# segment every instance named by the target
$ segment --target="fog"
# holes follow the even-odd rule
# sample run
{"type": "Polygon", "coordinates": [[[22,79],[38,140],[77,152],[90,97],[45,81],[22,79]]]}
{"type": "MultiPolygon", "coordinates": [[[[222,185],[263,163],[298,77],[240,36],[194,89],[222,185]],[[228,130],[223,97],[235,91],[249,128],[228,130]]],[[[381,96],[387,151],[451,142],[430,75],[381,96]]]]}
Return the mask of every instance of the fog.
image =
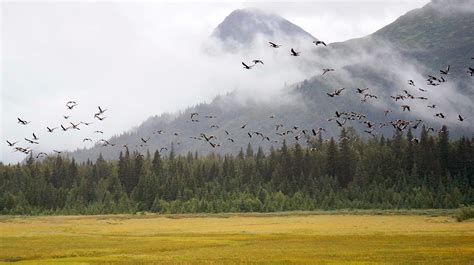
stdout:
{"type": "MultiPolygon", "coordinates": [[[[229,54],[219,50],[219,46],[211,46],[213,54],[206,52],[210,33],[229,13],[238,8],[254,7],[283,16],[318,38],[330,43],[367,35],[389,23],[409,10],[423,6],[427,1],[330,1],[288,3],[280,2],[181,3],[148,2],[138,3],[109,2],[99,3],[86,2],[46,3],[1,3],[1,142],[0,161],[6,163],[17,162],[24,158],[23,154],[14,151],[5,144],[5,140],[24,142],[23,137],[31,138],[33,131],[40,138],[41,146],[35,146],[35,151],[72,150],[93,145],[81,142],[84,137],[90,137],[96,129],[104,131],[102,138],[106,139],[134,127],[150,116],[166,112],[175,112],[195,104],[208,101],[217,95],[236,90],[266,102],[274,102],[275,98],[291,99],[280,97],[284,85],[300,81],[317,70],[304,62],[313,57],[298,61],[288,55],[288,49],[260,49],[267,43],[260,38],[248,49],[236,54],[229,54]],[[90,127],[64,132],[57,130],[52,134],[46,133],[46,126],[57,127],[61,124],[67,125],[71,122],[95,122],[90,127]],[[242,69],[241,61],[250,61],[254,59],[264,59],[265,67],[256,66],[251,72],[242,69]],[[108,109],[102,122],[93,118],[98,105],[108,109]],[[79,105],[72,110],[67,110],[65,103],[70,100],[76,101],[79,105]],[[17,124],[17,116],[32,122],[25,126],[17,124]],[[67,121],[63,115],[72,115],[67,121]]],[[[314,56],[311,45],[293,42],[292,46],[306,54],[314,56]]],[[[338,67],[338,61],[328,62],[338,67]]],[[[469,101],[462,104],[473,104],[469,101]]]]}

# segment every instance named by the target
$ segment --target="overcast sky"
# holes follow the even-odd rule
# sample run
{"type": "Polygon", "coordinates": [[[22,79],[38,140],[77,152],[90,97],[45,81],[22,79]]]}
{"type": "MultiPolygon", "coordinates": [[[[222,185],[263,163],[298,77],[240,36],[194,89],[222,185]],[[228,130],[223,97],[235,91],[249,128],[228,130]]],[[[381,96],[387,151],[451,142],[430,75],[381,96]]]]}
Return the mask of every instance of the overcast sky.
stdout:
{"type": "MultiPolygon", "coordinates": [[[[407,11],[424,6],[428,0],[385,1],[365,1],[348,0],[336,1],[272,2],[268,1],[250,2],[225,1],[227,3],[205,2],[150,2],[134,3],[106,1],[101,3],[85,2],[1,2],[1,70],[0,161],[7,163],[20,161],[24,156],[14,152],[6,145],[5,140],[21,141],[35,131],[41,141],[41,150],[49,152],[53,149],[62,150],[72,150],[83,147],[82,138],[90,136],[91,132],[77,131],[66,134],[59,132],[55,135],[46,133],[46,126],[54,127],[69,123],[61,116],[70,115],[72,121],[92,121],[98,105],[108,108],[106,119],[94,129],[105,131],[104,138],[129,130],[151,116],[165,112],[175,112],[235,89],[239,85],[232,83],[232,77],[216,81],[216,75],[225,76],[226,66],[202,63],[201,45],[217,25],[232,11],[239,8],[254,7],[281,15],[318,38],[327,42],[335,42],[365,36],[388,24],[407,11]],[[80,104],[72,111],[66,110],[65,103],[69,100],[75,100],[80,104]],[[26,126],[17,125],[17,116],[32,122],[26,126]]],[[[295,75],[294,79],[284,81],[296,82],[300,76],[295,75]]]]}

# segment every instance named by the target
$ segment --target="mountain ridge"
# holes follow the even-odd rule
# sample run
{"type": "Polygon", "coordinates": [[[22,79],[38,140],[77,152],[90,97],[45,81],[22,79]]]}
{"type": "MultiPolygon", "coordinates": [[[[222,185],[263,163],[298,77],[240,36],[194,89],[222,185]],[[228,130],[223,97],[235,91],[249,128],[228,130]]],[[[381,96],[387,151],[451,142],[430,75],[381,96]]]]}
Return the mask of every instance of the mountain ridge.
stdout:
{"type": "MultiPolygon", "coordinates": [[[[413,69],[421,68],[427,73],[434,70],[436,75],[448,58],[442,54],[437,60],[444,60],[442,66],[439,62],[427,59],[431,45],[413,53],[407,53],[405,48],[390,37],[402,33],[406,23],[413,27],[413,34],[424,34],[422,29],[427,22],[423,19],[415,24],[412,20],[414,14],[421,17],[430,16],[436,9],[432,10],[433,6],[429,4],[422,8],[411,11],[374,33],[362,38],[349,40],[345,42],[329,44],[329,49],[319,48],[313,52],[320,58],[330,61],[336,57],[346,58],[347,53],[351,56],[360,55],[360,50],[367,50],[375,54],[366,61],[360,61],[357,56],[354,62],[341,65],[340,76],[333,75],[323,78],[318,74],[309,77],[303,81],[286,88],[287,92],[300,98],[299,104],[277,105],[263,104],[256,102],[243,106],[234,103],[232,111],[225,109],[236,95],[232,93],[217,97],[210,103],[196,105],[185,110],[173,119],[165,119],[155,116],[148,119],[135,130],[110,139],[110,141],[119,144],[127,143],[140,144],[136,139],[157,130],[165,129],[166,135],[153,135],[147,146],[135,148],[143,154],[147,150],[158,150],[162,147],[169,147],[172,142],[177,153],[184,153],[188,151],[197,151],[204,153],[216,151],[220,153],[236,153],[248,143],[261,146],[266,150],[273,146],[280,145],[282,140],[293,141],[294,135],[278,138],[278,142],[264,141],[259,137],[248,137],[247,133],[257,130],[274,137],[276,124],[285,124],[286,128],[297,126],[306,129],[325,127],[327,131],[325,137],[336,136],[339,131],[338,127],[327,121],[336,111],[359,111],[365,113],[375,120],[384,120],[382,107],[391,108],[399,118],[416,119],[415,114],[402,112],[398,102],[388,101],[384,104],[376,103],[363,104],[354,96],[329,99],[326,94],[331,92],[336,87],[351,86],[355,81],[361,86],[381,87],[376,92],[381,96],[387,97],[406,87],[406,82],[409,78],[391,73],[389,65],[373,66],[372,63],[385,60],[401,65],[406,64],[414,64],[413,69]],[[218,137],[216,143],[224,145],[215,150],[206,141],[191,141],[188,137],[200,137],[201,132],[218,137]],[[188,114],[192,112],[199,112],[201,115],[199,124],[192,122],[188,114]],[[394,47],[381,49],[381,51],[373,50],[373,46],[384,46],[385,42],[394,47]],[[202,119],[203,115],[217,115],[217,119],[202,119]],[[248,122],[246,130],[238,129],[248,122]],[[240,144],[229,142],[230,137],[240,144]],[[226,135],[223,131],[229,131],[232,135],[226,135]],[[209,127],[218,124],[218,129],[209,127]],[[179,136],[173,136],[174,131],[179,136]],[[268,118],[273,115],[277,118],[268,118]],[[344,79],[344,73],[348,78],[344,79]]],[[[104,148],[97,146],[91,149],[78,151],[69,154],[80,161],[97,157],[100,153],[107,159],[116,159],[120,149],[104,148]]],[[[474,23],[474,19],[468,16],[455,16],[462,21],[455,23],[452,31],[459,36],[469,33],[471,29],[459,29],[457,25],[464,23],[474,23]]],[[[459,125],[451,121],[451,136],[466,134],[472,129],[472,125],[459,125]]],[[[473,81],[460,75],[464,79],[463,93],[470,97],[472,90],[466,90],[473,81]]],[[[456,45],[445,47],[449,54],[458,49],[462,42],[456,42],[456,45]]],[[[449,121],[430,119],[431,126],[438,126],[449,121]]],[[[456,54],[454,65],[458,68],[459,60],[465,60],[462,54],[456,54]]],[[[474,113],[472,106],[466,110],[467,114],[474,113]]],[[[447,21],[457,21],[451,16],[447,16],[447,21]]],[[[362,130],[361,124],[352,125],[362,130]]],[[[427,33],[426,37],[438,38],[427,33]]],[[[324,65],[315,64],[321,70],[324,65]]],[[[449,80],[454,83],[455,77],[449,80]]],[[[435,23],[443,24],[443,20],[435,23]]],[[[444,27],[444,31],[450,30],[444,27]]],[[[415,110],[421,106],[415,106],[415,110]]]]}

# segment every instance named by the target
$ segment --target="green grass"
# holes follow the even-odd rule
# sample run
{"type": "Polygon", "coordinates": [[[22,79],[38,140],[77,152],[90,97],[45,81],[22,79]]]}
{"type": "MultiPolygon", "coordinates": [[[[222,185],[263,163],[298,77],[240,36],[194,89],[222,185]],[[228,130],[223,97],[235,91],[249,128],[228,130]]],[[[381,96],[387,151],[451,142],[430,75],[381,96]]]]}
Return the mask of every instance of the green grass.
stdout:
{"type": "Polygon", "coordinates": [[[365,211],[266,213],[238,214],[158,215],[154,214],[136,215],[62,216],[24,217],[12,216],[0,218],[0,262],[15,262],[21,264],[108,264],[152,263],[179,264],[236,264],[247,263],[270,264],[372,264],[376,263],[409,264],[419,263],[430,264],[470,264],[474,259],[474,221],[457,222],[452,216],[453,211],[425,210],[421,211],[365,211]]]}

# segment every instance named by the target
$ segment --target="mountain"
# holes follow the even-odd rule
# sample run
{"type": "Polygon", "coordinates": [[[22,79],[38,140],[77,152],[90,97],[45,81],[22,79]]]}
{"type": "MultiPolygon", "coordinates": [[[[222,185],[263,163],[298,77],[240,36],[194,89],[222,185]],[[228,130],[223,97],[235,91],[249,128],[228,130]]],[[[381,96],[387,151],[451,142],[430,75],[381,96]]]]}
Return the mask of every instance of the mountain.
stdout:
{"type": "Polygon", "coordinates": [[[413,10],[400,17],[395,21],[372,34],[366,37],[332,44],[332,48],[342,51],[346,54],[355,52],[353,47],[384,45],[389,42],[402,56],[425,66],[429,71],[434,72],[444,68],[449,64],[453,66],[451,74],[455,76],[460,90],[474,98],[474,90],[472,86],[472,79],[465,78],[466,69],[470,62],[470,58],[474,56],[474,6],[472,0],[435,0],[418,9],[413,10]]]}
{"type": "Polygon", "coordinates": [[[269,41],[277,39],[280,40],[284,39],[289,40],[299,40],[303,39],[310,40],[315,40],[316,38],[298,26],[285,19],[282,17],[275,14],[266,13],[257,9],[238,9],[229,14],[214,30],[210,36],[233,48],[250,46],[259,36],[269,41]]]}
{"type": "MultiPolygon", "coordinates": [[[[326,128],[325,138],[339,135],[340,127],[328,119],[333,118],[336,111],[353,111],[363,113],[374,123],[379,134],[389,135],[394,132],[390,125],[379,129],[379,124],[388,120],[403,119],[413,120],[421,118],[426,126],[438,128],[443,124],[449,125],[450,137],[472,134],[474,123],[468,119],[461,124],[456,117],[461,113],[466,117],[474,116],[473,98],[474,80],[465,73],[474,53],[472,42],[474,17],[471,10],[457,8],[463,0],[450,1],[434,1],[421,8],[410,12],[378,31],[366,37],[328,45],[328,47],[315,47],[309,40],[308,45],[313,51],[297,58],[313,69],[322,69],[329,66],[336,68],[336,72],[323,76],[318,72],[298,83],[281,88],[292,101],[285,103],[263,103],[257,99],[250,98],[244,103],[239,102],[239,91],[215,98],[212,102],[191,107],[174,116],[166,115],[151,117],[134,130],[112,138],[110,142],[120,145],[128,143],[132,149],[145,154],[147,150],[154,151],[162,147],[173,148],[177,153],[196,152],[203,154],[211,152],[228,153],[237,153],[249,143],[255,146],[262,146],[266,151],[272,146],[280,146],[282,141],[293,142],[296,135],[303,136],[299,141],[304,144],[303,129],[326,128]],[[435,87],[426,86],[426,74],[439,75],[439,69],[444,69],[449,63],[453,66],[445,84],[435,87]],[[422,100],[394,101],[389,96],[399,94],[408,89],[413,95],[430,97],[427,101],[422,100]],[[362,102],[355,92],[355,87],[370,88],[368,92],[377,95],[379,99],[362,102]],[[222,145],[214,149],[205,141],[194,140],[189,137],[200,137],[200,133],[216,136],[214,143],[222,145]],[[342,87],[347,88],[340,97],[330,98],[325,94],[342,87]],[[146,146],[140,146],[140,137],[152,136],[146,146]],[[401,104],[411,104],[412,112],[402,112],[401,104]],[[193,112],[199,112],[198,122],[192,122],[189,115],[193,112]],[[438,112],[442,112],[449,117],[443,120],[433,116],[438,112]],[[407,86],[408,79],[415,79],[416,87],[407,86]],[[270,137],[270,141],[263,140],[255,131],[270,137]],[[427,104],[437,104],[436,110],[427,109],[427,104]],[[294,131],[281,137],[275,133],[294,131]],[[163,134],[151,134],[157,130],[165,130],[163,134]],[[283,128],[276,130],[277,124],[284,124],[283,128]],[[426,88],[429,92],[422,92],[417,88],[426,88]],[[387,109],[391,111],[386,117],[383,111],[387,109]],[[206,115],[216,115],[216,118],[205,118],[206,115]],[[216,124],[220,128],[210,128],[216,124]],[[236,143],[231,142],[228,138],[232,138],[236,143]]],[[[259,33],[269,37],[275,34],[274,28],[294,29],[285,34],[292,36],[303,35],[315,39],[298,27],[275,15],[267,15],[255,10],[236,10],[218,26],[212,35],[223,41],[237,42],[243,44],[252,42],[259,33]],[[278,23],[294,25],[277,27],[278,23]]],[[[101,153],[106,159],[116,159],[121,148],[97,146],[91,149],[80,150],[67,154],[81,161],[97,158],[101,153]]],[[[363,131],[367,129],[364,123],[355,120],[346,122],[355,128],[362,137],[369,137],[363,131]]]]}

